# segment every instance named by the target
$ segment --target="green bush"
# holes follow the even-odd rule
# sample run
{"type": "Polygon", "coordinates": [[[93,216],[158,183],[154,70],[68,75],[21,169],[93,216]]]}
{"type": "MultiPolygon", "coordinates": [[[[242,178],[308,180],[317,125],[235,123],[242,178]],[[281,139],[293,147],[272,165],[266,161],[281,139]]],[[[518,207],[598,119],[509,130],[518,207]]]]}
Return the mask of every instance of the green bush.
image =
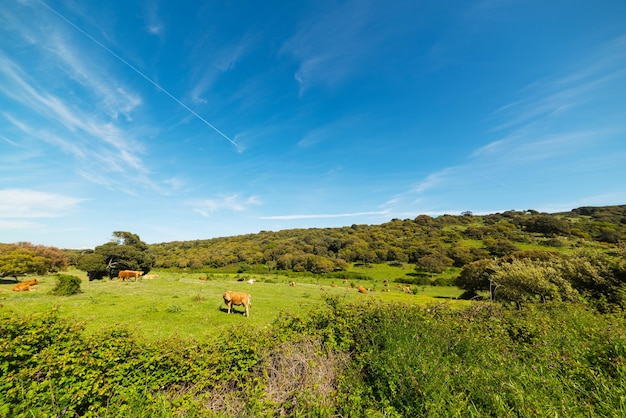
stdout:
{"type": "Polygon", "coordinates": [[[602,315],[575,304],[548,303],[510,310],[493,303],[477,303],[465,310],[451,310],[443,304],[427,307],[398,303],[364,302],[349,304],[336,297],[329,297],[325,305],[304,316],[282,315],[269,328],[259,329],[238,325],[226,330],[221,336],[200,341],[173,338],[150,342],[119,325],[88,335],[79,323],[58,318],[54,312],[24,317],[2,309],[0,315],[0,417],[27,416],[313,416],[447,416],[520,416],[626,416],[626,321],[622,315],[602,315]]]}
{"type": "Polygon", "coordinates": [[[55,295],[66,296],[74,295],[82,292],[80,287],[81,283],[81,279],[75,276],[61,274],[56,277],[57,280],[56,285],[52,290],[51,293],[55,295]]]}

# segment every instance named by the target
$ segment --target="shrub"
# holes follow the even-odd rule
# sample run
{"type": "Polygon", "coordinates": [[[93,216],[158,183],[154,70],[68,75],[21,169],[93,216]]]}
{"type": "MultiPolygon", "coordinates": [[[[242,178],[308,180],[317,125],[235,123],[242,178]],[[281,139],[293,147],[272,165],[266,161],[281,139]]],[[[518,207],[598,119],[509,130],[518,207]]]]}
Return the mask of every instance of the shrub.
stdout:
{"type": "Polygon", "coordinates": [[[75,276],[61,274],[57,276],[57,282],[55,288],[51,292],[52,294],[62,296],[68,296],[80,293],[83,291],[80,289],[81,279],[75,276]]]}
{"type": "Polygon", "coordinates": [[[449,416],[517,416],[626,416],[626,321],[622,315],[601,315],[579,304],[547,303],[513,311],[493,303],[478,303],[465,310],[449,309],[446,304],[424,307],[408,304],[374,302],[346,303],[334,295],[322,306],[303,316],[282,315],[268,328],[261,330],[248,326],[231,326],[221,336],[200,341],[171,338],[150,343],[124,327],[116,326],[88,335],[80,325],[48,313],[25,317],[0,309],[0,416],[181,416],[192,417],[281,416],[449,416]]]}

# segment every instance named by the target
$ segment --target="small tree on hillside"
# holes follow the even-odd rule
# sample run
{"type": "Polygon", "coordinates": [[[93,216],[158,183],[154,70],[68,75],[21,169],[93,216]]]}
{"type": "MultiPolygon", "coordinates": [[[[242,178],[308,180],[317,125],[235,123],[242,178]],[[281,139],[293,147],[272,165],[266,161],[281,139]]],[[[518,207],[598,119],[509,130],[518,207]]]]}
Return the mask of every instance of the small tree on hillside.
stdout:
{"type": "Polygon", "coordinates": [[[416,270],[433,274],[440,273],[444,272],[447,268],[453,265],[453,260],[445,255],[438,253],[431,253],[433,254],[426,255],[419,258],[416,263],[416,270]]]}
{"type": "MultiPolygon", "coordinates": [[[[455,280],[454,284],[462,289],[466,291],[463,297],[474,297],[478,291],[492,291],[491,275],[495,272],[496,263],[492,260],[487,259],[483,259],[465,265],[461,271],[460,275],[455,280]]],[[[491,294],[491,298],[493,299],[493,294],[491,294]]]]}
{"type": "Polygon", "coordinates": [[[533,261],[529,259],[515,259],[509,263],[501,263],[495,267],[494,272],[490,278],[491,282],[496,285],[495,298],[502,300],[515,302],[518,308],[525,302],[532,302],[539,301],[545,303],[547,299],[559,301],[574,301],[578,299],[578,292],[572,287],[571,283],[564,279],[557,268],[551,263],[533,261]]]}

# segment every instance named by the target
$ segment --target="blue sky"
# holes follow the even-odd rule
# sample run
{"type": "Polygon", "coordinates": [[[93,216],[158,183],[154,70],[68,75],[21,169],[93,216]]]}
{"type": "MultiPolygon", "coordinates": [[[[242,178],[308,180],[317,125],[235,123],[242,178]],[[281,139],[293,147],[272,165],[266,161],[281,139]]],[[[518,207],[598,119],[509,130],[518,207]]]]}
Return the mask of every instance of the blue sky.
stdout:
{"type": "Polygon", "coordinates": [[[619,0],[384,1],[380,0],[312,1],[147,1],[5,0],[0,7],[0,243],[23,241],[66,248],[90,248],[108,241],[114,231],[131,231],[149,243],[211,238],[282,229],[373,224],[425,214],[491,213],[514,209],[556,212],[581,206],[626,204],[626,2],[619,0]]]}

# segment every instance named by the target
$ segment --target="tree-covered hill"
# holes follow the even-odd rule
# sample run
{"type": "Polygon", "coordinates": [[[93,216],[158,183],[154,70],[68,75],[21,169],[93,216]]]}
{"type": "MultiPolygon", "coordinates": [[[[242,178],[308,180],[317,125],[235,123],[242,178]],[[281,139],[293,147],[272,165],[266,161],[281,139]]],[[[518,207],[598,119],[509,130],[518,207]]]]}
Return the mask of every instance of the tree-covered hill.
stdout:
{"type": "Polygon", "coordinates": [[[437,217],[420,215],[413,219],[395,219],[379,225],[355,225],[336,228],[295,229],[202,240],[168,242],[149,245],[156,258],[155,268],[219,268],[231,265],[263,265],[268,269],[302,271],[321,273],[344,269],[351,263],[415,263],[419,269],[429,272],[439,272],[453,266],[460,267],[477,260],[505,256],[521,249],[552,249],[563,251],[574,248],[601,246],[607,248],[618,245],[626,235],[626,205],[599,207],[581,207],[568,212],[549,214],[532,210],[512,211],[478,216],[466,211],[460,216],[445,215],[437,217]]]}

